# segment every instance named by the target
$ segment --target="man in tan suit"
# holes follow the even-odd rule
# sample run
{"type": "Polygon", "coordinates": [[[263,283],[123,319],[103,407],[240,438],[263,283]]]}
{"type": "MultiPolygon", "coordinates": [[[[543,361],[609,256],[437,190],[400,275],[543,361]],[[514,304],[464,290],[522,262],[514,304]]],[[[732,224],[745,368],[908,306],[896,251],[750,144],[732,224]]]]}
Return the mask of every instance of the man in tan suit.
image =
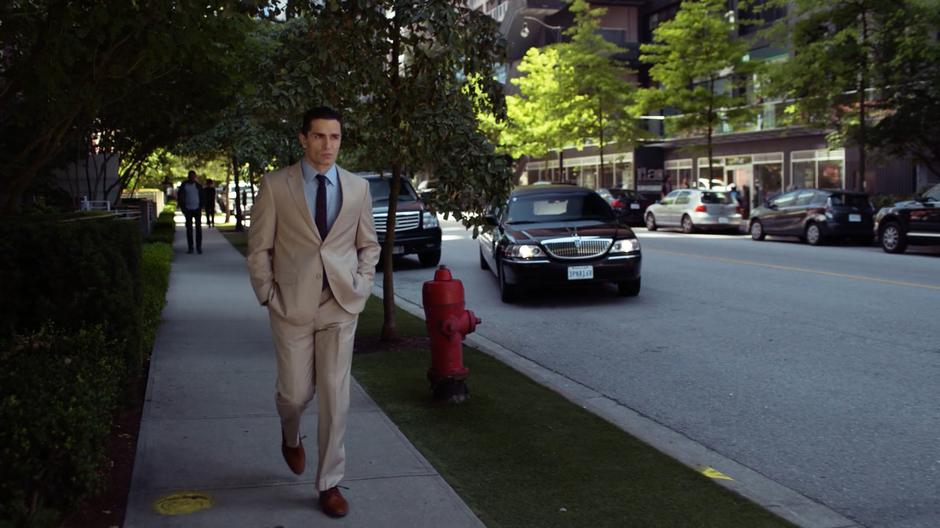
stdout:
{"type": "Polygon", "coordinates": [[[299,139],[305,153],[301,163],[264,175],[251,215],[247,258],[252,286],[260,303],[268,308],[276,351],[278,372],[276,402],[282,426],[282,453],[290,469],[299,476],[305,469],[305,454],[299,433],[301,414],[318,391],[318,465],[316,481],[321,509],[333,518],[345,516],[349,506],[336,486],[344,476],[345,462],[344,439],[348,411],[353,343],[358,316],[371,292],[380,249],[373,223],[371,195],[367,181],[335,165],[341,141],[341,116],[331,108],[319,107],[305,113],[299,139]]]}

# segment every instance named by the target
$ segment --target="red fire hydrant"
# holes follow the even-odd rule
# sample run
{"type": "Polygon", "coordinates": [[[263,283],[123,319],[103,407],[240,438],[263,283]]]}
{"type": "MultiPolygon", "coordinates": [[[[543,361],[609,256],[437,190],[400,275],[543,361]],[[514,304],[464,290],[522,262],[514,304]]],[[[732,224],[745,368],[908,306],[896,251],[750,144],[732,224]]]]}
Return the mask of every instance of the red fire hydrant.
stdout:
{"type": "Polygon", "coordinates": [[[466,382],[469,372],[462,364],[462,342],[466,334],[471,333],[481,321],[473,312],[464,309],[465,304],[464,291],[461,281],[453,279],[449,269],[442,265],[435,273],[434,279],[423,284],[423,302],[428,332],[430,339],[432,364],[427,374],[435,399],[461,402],[470,397],[466,382]]]}

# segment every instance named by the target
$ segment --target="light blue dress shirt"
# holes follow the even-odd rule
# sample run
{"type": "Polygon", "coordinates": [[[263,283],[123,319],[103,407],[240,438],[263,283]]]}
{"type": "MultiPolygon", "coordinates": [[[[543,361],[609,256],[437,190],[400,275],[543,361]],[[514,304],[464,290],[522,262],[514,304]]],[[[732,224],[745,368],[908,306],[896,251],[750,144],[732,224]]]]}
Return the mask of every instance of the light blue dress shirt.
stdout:
{"type": "MultiPolygon", "coordinates": [[[[331,228],[337,217],[341,207],[342,197],[338,177],[338,170],[334,163],[324,174],[327,178],[326,186],[327,202],[327,231],[331,228]]],[[[304,193],[312,221],[316,226],[316,203],[318,184],[316,176],[318,172],[304,160],[301,161],[304,184],[304,193]]]]}

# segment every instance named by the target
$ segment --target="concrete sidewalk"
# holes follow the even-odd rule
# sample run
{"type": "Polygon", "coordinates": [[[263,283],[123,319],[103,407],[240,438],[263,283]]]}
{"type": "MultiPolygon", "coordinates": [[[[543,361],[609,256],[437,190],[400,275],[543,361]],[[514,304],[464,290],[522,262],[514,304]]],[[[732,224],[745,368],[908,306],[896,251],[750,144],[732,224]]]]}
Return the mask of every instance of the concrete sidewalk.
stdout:
{"type": "Polygon", "coordinates": [[[291,473],[281,457],[279,422],[274,403],[275,362],[267,312],[258,305],[251,290],[243,257],[214,229],[204,229],[204,254],[186,254],[185,229],[178,225],[167,300],[153,353],[125,523],[126,527],[355,527],[479,527],[483,524],[360,387],[354,382],[347,443],[347,475],[341,486],[350,504],[350,515],[340,520],[329,519],[318,508],[314,483],[316,465],[315,402],[310,406],[302,427],[307,455],[307,470],[300,478],[291,473]]]}

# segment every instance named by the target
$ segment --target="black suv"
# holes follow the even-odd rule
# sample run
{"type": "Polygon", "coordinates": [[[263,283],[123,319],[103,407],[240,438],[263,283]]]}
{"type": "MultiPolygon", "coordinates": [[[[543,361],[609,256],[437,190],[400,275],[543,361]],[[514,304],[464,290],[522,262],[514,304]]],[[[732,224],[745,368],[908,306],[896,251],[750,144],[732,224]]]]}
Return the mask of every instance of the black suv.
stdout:
{"type": "Polygon", "coordinates": [[[937,184],[915,200],[899,202],[890,207],[883,207],[877,214],[875,218],[875,232],[884,251],[891,253],[899,253],[904,252],[909,244],[940,244],[940,184],[937,184]]]}
{"type": "MultiPolygon", "coordinates": [[[[440,262],[442,233],[439,223],[435,215],[427,210],[425,206],[408,180],[403,178],[398,198],[393,255],[397,257],[416,253],[421,264],[426,267],[435,266],[440,262]]],[[[391,182],[391,177],[372,173],[359,174],[369,182],[373,203],[373,218],[379,241],[384,244],[391,182]]]]}
{"type": "Polygon", "coordinates": [[[777,196],[750,212],[749,231],[754,240],[763,240],[766,235],[785,235],[796,236],[812,245],[818,245],[824,243],[826,239],[840,237],[851,238],[869,245],[873,239],[873,207],[866,193],[841,190],[798,189],[777,196]]]}

